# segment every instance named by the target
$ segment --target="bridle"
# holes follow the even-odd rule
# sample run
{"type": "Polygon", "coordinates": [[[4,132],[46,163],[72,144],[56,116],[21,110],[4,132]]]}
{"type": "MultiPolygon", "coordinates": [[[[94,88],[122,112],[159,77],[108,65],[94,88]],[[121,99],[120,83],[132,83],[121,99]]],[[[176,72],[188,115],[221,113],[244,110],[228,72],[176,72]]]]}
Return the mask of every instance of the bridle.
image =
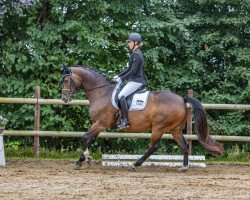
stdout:
{"type": "Polygon", "coordinates": [[[63,75],[63,76],[61,80],[61,83],[63,83],[65,78],[68,77],[70,78],[70,83],[71,81],[70,88],[71,89],[63,89],[62,87],[62,94],[63,94],[67,97],[67,101],[70,101],[72,97],[78,90],[76,86],[75,80],[73,79],[72,74],[67,74],[63,75]]]}

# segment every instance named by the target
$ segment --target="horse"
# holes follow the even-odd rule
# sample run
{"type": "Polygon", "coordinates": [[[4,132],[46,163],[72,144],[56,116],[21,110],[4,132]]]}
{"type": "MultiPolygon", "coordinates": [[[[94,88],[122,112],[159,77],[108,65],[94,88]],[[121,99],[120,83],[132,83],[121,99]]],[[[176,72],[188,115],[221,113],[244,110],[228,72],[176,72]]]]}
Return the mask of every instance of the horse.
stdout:
{"type": "MultiPolygon", "coordinates": [[[[211,138],[208,127],[206,113],[199,100],[193,97],[182,98],[181,96],[169,91],[150,91],[147,105],[144,110],[128,112],[128,118],[131,126],[124,129],[122,131],[131,132],[139,132],[152,131],[149,145],[147,150],[142,157],[135,162],[132,167],[134,169],[142,165],[145,160],[157,150],[162,135],[167,132],[171,133],[173,137],[180,147],[183,154],[183,165],[181,169],[188,170],[188,144],[183,135],[182,131],[186,125],[188,109],[186,103],[191,104],[194,114],[195,121],[194,125],[198,136],[198,140],[202,147],[208,152],[214,155],[219,155],[223,153],[223,145],[211,138]]],[[[69,102],[78,90],[83,89],[90,103],[89,114],[92,121],[92,124],[89,130],[83,135],[82,140],[83,150],[78,161],[75,163],[75,169],[80,169],[84,160],[90,165],[92,159],[89,154],[89,147],[91,143],[95,141],[100,132],[109,129],[115,126],[117,119],[117,114],[118,110],[112,104],[111,99],[112,93],[116,85],[116,83],[100,72],[92,68],[84,66],[77,66],[67,67],[63,64],[62,89],[62,101],[69,102]]]]}

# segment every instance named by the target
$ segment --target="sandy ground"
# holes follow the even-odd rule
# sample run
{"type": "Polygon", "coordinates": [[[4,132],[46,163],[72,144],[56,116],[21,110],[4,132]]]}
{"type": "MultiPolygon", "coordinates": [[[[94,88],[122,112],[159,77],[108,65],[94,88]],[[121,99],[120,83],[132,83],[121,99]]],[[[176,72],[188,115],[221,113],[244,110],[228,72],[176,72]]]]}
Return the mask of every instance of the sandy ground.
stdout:
{"type": "Polygon", "coordinates": [[[74,161],[50,160],[22,159],[8,159],[6,167],[0,167],[0,199],[47,199],[96,199],[151,199],[210,199],[250,199],[250,165],[241,165],[217,164],[209,165],[205,168],[191,168],[186,172],[179,172],[177,168],[163,167],[141,167],[135,172],[130,171],[126,168],[102,167],[100,163],[95,162],[90,169],[86,165],[80,170],[73,170],[74,161]]]}

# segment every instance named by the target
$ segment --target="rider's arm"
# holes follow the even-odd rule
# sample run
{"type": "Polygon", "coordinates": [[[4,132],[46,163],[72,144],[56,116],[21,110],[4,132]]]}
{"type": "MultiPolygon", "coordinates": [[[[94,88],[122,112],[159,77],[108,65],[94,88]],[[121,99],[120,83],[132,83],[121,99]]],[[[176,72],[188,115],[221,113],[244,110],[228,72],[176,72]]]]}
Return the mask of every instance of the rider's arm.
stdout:
{"type": "Polygon", "coordinates": [[[128,68],[119,74],[117,75],[120,77],[124,76],[124,75],[130,71],[131,67],[128,67],[128,68]]]}
{"type": "MultiPolygon", "coordinates": [[[[131,67],[129,63],[129,67],[127,67],[124,71],[117,75],[120,77],[121,77],[128,73],[130,70],[132,66],[131,64],[131,67]]],[[[131,57],[133,61],[134,55],[135,54],[131,54],[130,57],[129,62],[130,62],[131,57]]]]}

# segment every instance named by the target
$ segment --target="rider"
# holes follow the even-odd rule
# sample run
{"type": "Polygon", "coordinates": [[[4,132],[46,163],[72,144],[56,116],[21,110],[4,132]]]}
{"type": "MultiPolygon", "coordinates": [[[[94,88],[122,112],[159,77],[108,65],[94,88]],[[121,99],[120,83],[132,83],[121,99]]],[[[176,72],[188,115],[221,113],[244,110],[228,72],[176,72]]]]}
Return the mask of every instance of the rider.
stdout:
{"type": "Polygon", "coordinates": [[[129,65],[127,69],[118,75],[113,78],[113,79],[119,83],[125,82],[126,84],[120,92],[118,96],[119,101],[120,103],[122,116],[121,114],[121,124],[119,125],[119,129],[122,129],[130,126],[127,116],[127,111],[128,111],[126,99],[128,96],[137,90],[143,85],[147,84],[146,78],[143,72],[143,55],[140,49],[142,45],[142,38],[140,34],[138,33],[131,33],[126,40],[131,51],[131,53],[129,59],[129,65]]]}

